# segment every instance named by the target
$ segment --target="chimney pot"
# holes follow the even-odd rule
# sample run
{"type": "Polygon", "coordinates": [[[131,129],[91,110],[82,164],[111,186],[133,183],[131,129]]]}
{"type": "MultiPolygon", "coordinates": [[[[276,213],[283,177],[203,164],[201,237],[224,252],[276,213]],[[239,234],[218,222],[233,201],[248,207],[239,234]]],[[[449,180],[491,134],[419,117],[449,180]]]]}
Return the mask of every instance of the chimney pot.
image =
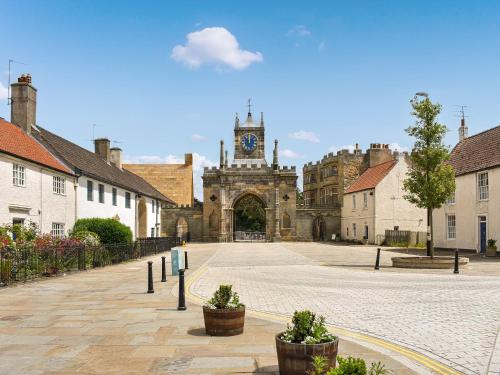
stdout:
{"type": "Polygon", "coordinates": [[[11,122],[24,130],[27,134],[31,134],[31,129],[32,125],[36,125],[36,102],[37,90],[31,84],[31,75],[22,74],[17,81],[11,84],[11,122]]]}
{"type": "Polygon", "coordinates": [[[122,149],[117,147],[114,147],[110,149],[110,162],[120,169],[122,169],[122,149]]]}

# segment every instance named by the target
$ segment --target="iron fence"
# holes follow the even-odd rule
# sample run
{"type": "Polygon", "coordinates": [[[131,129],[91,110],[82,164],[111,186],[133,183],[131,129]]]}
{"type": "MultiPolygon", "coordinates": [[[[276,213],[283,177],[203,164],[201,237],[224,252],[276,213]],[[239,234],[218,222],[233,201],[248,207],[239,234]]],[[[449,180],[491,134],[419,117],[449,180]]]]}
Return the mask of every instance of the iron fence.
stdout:
{"type": "Polygon", "coordinates": [[[55,275],[60,273],[83,270],[111,265],[167,251],[173,247],[181,244],[180,238],[171,237],[159,237],[157,238],[141,238],[132,243],[104,244],[97,246],[91,246],[77,245],[65,247],[37,247],[33,244],[25,244],[16,248],[12,247],[0,248],[0,286],[18,282],[24,282],[38,278],[55,275]]]}
{"type": "Polygon", "coordinates": [[[261,242],[266,241],[266,233],[262,232],[242,231],[235,231],[234,234],[234,240],[236,241],[257,242],[261,242]]]}

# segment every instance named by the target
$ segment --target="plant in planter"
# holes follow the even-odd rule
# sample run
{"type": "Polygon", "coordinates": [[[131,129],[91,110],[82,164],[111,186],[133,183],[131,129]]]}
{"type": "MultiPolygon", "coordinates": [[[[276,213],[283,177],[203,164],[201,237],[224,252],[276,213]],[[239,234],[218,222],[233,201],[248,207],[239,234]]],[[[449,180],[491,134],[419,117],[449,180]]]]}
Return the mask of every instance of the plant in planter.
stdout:
{"type": "Polygon", "coordinates": [[[336,360],[338,349],[338,338],[329,333],[325,325],[325,320],[323,316],[318,316],[310,311],[306,310],[302,311],[295,311],[292,320],[292,324],[287,326],[286,331],[278,334],[275,336],[279,368],[281,375],[303,375],[313,370],[313,357],[320,355],[324,357],[327,368],[335,368],[336,360]]]}
{"type": "Polygon", "coordinates": [[[218,289],[203,308],[205,326],[206,334],[214,336],[231,336],[243,333],[245,313],[245,306],[241,303],[240,303],[238,294],[232,290],[232,285],[220,285],[218,289]]]}
{"type": "Polygon", "coordinates": [[[327,365],[327,359],[323,356],[315,356],[313,359],[313,369],[306,374],[309,375],[383,375],[388,374],[388,371],[381,362],[372,363],[369,369],[367,369],[364,359],[351,357],[345,358],[339,356],[337,359],[339,364],[338,368],[329,368],[327,365]]]}
{"type": "Polygon", "coordinates": [[[494,239],[489,239],[487,242],[487,246],[486,255],[489,256],[496,256],[497,247],[496,244],[497,241],[494,239]]]}

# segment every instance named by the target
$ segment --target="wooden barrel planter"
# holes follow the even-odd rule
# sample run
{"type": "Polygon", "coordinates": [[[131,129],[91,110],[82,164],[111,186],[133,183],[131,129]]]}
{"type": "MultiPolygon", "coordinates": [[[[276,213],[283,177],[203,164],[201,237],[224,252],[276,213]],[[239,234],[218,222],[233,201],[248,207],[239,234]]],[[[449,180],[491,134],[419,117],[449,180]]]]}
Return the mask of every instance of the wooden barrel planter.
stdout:
{"type": "Polygon", "coordinates": [[[237,309],[212,309],[205,306],[204,305],[203,310],[206,334],[213,336],[234,336],[243,333],[245,316],[245,307],[243,306],[237,309]]]}
{"type": "Polygon", "coordinates": [[[280,339],[281,333],[275,336],[279,368],[280,375],[302,375],[306,374],[313,369],[312,364],[312,360],[313,356],[324,356],[327,360],[327,368],[334,368],[336,365],[336,361],[338,350],[338,345],[339,339],[337,338],[332,342],[317,344],[288,343],[280,339]]]}

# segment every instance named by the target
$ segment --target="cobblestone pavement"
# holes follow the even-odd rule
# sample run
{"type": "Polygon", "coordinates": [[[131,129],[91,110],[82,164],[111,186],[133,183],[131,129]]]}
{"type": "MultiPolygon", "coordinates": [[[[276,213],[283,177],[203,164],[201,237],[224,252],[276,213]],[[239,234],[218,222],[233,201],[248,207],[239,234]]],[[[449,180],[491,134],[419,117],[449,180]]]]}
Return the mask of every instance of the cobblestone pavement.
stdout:
{"type": "Polygon", "coordinates": [[[293,251],[294,247],[307,246],[303,244],[221,244],[219,250],[210,260],[205,271],[191,287],[191,293],[206,299],[220,283],[231,283],[240,294],[242,300],[250,308],[260,311],[290,315],[297,309],[309,309],[324,315],[330,324],[371,335],[415,350],[466,374],[500,374],[498,329],[500,325],[500,277],[455,275],[448,272],[442,274],[367,270],[351,268],[321,266],[319,262],[293,251]]]}
{"type": "MultiPolygon", "coordinates": [[[[0,375],[75,375],[102,374],[122,375],[127,374],[186,374],[211,375],[234,374],[277,374],[277,361],[273,336],[285,328],[285,324],[247,317],[245,324],[245,333],[232,337],[213,337],[205,335],[201,307],[188,303],[188,311],[176,311],[177,299],[171,291],[176,290],[177,277],[168,275],[168,283],[160,283],[160,254],[146,259],[6,288],[0,288],[0,375]],[[155,294],[147,294],[147,260],[153,260],[155,294]]],[[[340,354],[364,357],[368,363],[382,361],[398,375],[412,375],[416,373],[398,360],[342,338],[340,354]]],[[[209,244],[189,253],[190,274],[214,253],[219,245],[209,244]]]]}

